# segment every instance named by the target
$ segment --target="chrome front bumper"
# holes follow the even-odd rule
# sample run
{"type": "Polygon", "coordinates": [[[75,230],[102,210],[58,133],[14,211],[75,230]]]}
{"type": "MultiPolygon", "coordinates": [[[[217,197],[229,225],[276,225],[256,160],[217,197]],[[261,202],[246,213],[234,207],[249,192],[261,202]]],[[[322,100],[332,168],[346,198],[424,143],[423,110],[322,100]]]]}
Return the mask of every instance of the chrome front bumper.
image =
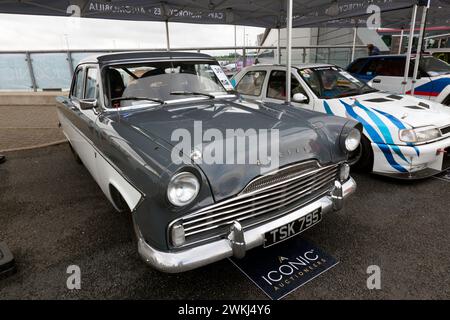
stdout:
{"type": "Polygon", "coordinates": [[[174,273],[182,272],[197,268],[232,256],[242,258],[247,250],[254,248],[263,244],[265,233],[291,222],[321,207],[324,214],[335,211],[340,210],[343,206],[344,199],[353,193],[356,189],[356,182],[351,178],[344,183],[335,182],[335,186],[330,193],[290,213],[276,219],[254,228],[250,229],[244,231],[239,223],[235,222],[231,227],[227,238],[218,240],[180,251],[172,252],[165,252],[157,250],[145,242],[136,223],[134,225],[138,241],[138,251],[143,260],[151,266],[163,272],[174,273]]]}

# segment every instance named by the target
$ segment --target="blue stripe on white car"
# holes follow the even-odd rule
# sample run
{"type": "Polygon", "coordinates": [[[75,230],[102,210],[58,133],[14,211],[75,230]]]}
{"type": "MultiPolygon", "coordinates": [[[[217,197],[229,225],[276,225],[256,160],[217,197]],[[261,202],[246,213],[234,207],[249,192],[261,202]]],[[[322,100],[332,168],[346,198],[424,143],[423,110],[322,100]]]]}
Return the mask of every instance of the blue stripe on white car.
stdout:
{"type": "MultiPolygon", "coordinates": [[[[373,142],[375,143],[382,152],[389,164],[395,169],[400,172],[404,173],[409,172],[405,168],[396,162],[394,158],[388,145],[384,141],[375,128],[368,122],[359,115],[353,110],[353,107],[341,100],[339,100],[346,110],[347,114],[353,118],[361,123],[373,142]]],[[[329,104],[324,100],[324,107],[327,113],[331,115],[334,114],[329,104]]]]}
{"type": "MultiPolygon", "coordinates": [[[[392,115],[379,110],[373,108],[373,110],[381,114],[390,120],[398,129],[402,130],[407,128],[400,120],[392,115]]],[[[416,152],[419,157],[420,155],[420,151],[415,145],[411,143],[407,143],[407,145],[413,147],[416,152]]]]}
{"type": "MultiPolygon", "coordinates": [[[[355,105],[364,110],[376,125],[382,134],[384,138],[387,145],[391,148],[392,148],[395,153],[403,160],[408,163],[410,163],[409,162],[403,154],[400,149],[394,142],[388,127],[387,126],[372,110],[367,107],[366,107],[359,102],[355,100],[355,105]]],[[[384,141],[380,141],[381,144],[384,141]]]]}

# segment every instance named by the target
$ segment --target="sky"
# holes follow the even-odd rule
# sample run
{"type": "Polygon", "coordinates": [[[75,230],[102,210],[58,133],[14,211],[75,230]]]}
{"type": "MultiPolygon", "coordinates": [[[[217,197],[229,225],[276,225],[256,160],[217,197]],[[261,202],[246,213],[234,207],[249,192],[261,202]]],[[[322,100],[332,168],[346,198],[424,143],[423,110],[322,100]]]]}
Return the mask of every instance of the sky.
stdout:
{"type": "MultiPolygon", "coordinates": [[[[166,48],[165,31],[164,22],[142,22],[94,19],[16,15],[0,14],[0,51],[25,50],[49,50],[99,49],[166,48]]],[[[234,26],[212,25],[199,25],[179,23],[169,23],[171,48],[224,46],[234,46],[234,26]]],[[[264,32],[263,28],[237,26],[237,46],[242,46],[244,42],[244,29],[245,31],[247,45],[256,45],[257,35],[264,32]]]]}

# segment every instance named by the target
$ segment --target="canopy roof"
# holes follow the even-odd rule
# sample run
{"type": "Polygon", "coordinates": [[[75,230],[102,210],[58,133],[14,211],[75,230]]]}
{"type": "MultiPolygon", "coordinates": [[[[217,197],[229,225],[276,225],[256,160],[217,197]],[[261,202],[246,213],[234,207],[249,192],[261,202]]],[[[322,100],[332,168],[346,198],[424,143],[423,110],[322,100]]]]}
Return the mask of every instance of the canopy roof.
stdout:
{"type": "MultiPolygon", "coordinates": [[[[164,1],[146,0],[112,0],[108,1],[70,0],[48,0],[8,1],[0,0],[0,13],[64,16],[77,16],[87,18],[94,18],[147,21],[163,21],[193,23],[244,25],[269,28],[282,28],[286,26],[286,0],[168,0],[164,1]]],[[[293,15],[293,27],[335,26],[339,27],[361,25],[366,23],[364,18],[373,6],[378,6],[383,14],[382,23],[386,12],[386,27],[397,25],[409,20],[403,9],[411,8],[418,0],[294,0],[293,15]],[[400,13],[393,13],[398,10],[404,11],[400,13]]],[[[432,0],[435,2],[450,7],[449,0],[432,0]]],[[[447,10],[440,10],[440,17],[448,18],[447,10]]]]}

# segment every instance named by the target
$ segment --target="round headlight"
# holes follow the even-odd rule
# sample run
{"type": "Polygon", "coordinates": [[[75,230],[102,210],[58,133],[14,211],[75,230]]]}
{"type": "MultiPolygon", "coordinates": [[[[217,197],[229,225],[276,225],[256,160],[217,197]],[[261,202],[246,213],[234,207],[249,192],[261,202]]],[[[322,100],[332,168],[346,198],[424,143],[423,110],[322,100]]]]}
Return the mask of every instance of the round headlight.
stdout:
{"type": "Polygon", "coordinates": [[[167,193],[168,199],[173,205],[178,206],[182,206],[186,205],[190,203],[195,199],[198,194],[200,189],[200,185],[198,180],[195,175],[189,172],[182,172],[173,176],[169,183],[167,193]]]}
{"type": "Polygon", "coordinates": [[[358,147],[360,143],[361,138],[361,134],[359,130],[355,128],[353,128],[349,133],[345,140],[345,146],[346,150],[350,152],[355,151],[358,147]]]}

